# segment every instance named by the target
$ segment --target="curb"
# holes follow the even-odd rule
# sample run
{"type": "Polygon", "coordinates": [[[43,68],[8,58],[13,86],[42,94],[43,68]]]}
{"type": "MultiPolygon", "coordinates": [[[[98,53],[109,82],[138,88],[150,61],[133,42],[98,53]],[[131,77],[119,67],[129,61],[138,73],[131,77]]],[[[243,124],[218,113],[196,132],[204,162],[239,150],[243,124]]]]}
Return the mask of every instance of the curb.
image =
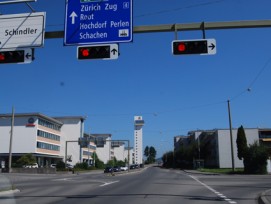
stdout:
{"type": "Polygon", "coordinates": [[[14,189],[16,190],[12,190],[2,191],[0,193],[0,198],[2,196],[11,195],[11,194],[20,192],[20,190],[18,189],[14,189]]]}
{"type": "Polygon", "coordinates": [[[208,175],[222,175],[218,173],[211,173],[205,172],[195,171],[185,170],[181,170],[184,172],[188,174],[193,174],[208,175]]]}
{"type": "Polygon", "coordinates": [[[271,192],[271,189],[270,189],[268,190],[267,190],[261,193],[258,199],[258,203],[261,204],[271,204],[271,202],[266,198],[266,194],[269,192],[271,192]]]}

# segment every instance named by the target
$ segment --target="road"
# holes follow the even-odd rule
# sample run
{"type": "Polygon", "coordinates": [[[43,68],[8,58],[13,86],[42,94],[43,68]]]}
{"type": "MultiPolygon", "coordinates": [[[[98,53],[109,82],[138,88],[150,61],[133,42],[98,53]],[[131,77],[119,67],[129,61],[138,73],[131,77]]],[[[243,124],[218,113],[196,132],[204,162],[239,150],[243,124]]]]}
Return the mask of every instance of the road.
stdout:
{"type": "Polygon", "coordinates": [[[34,203],[43,204],[55,203],[60,204],[72,204],[76,203],[81,204],[87,204],[92,203],[97,204],[114,203],[122,204],[126,203],[133,204],[139,203],[172,204],[179,203],[192,204],[204,204],[217,203],[226,204],[230,203],[247,204],[255,204],[260,193],[271,188],[271,179],[269,175],[211,175],[191,174],[178,170],[173,170],[161,169],[157,167],[151,167],[141,171],[123,175],[110,176],[102,173],[71,175],[73,174],[65,175],[8,175],[9,180],[21,191],[12,195],[0,195],[0,203],[9,204],[11,203],[24,204],[34,203]]]}

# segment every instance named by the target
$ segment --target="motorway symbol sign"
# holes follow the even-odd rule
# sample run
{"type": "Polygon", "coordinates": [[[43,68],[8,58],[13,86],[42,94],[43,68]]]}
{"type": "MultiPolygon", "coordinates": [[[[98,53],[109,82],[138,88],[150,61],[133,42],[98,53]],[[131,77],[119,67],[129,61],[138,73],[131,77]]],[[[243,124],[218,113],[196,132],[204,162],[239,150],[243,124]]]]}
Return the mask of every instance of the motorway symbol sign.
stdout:
{"type": "Polygon", "coordinates": [[[65,31],[64,34],[64,44],[67,45],[94,44],[104,43],[131,42],[133,35],[132,27],[133,29],[132,20],[132,0],[67,0],[66,3],[65,31]]]}
{"type": "Polygon", "coordinates": [[[45,12],[37,12],[35,13],[14,14],[10,15],[0,15],[0,49],[20,48],[35,47],[41,47],[44,45],[45,23],[45,12]]]}

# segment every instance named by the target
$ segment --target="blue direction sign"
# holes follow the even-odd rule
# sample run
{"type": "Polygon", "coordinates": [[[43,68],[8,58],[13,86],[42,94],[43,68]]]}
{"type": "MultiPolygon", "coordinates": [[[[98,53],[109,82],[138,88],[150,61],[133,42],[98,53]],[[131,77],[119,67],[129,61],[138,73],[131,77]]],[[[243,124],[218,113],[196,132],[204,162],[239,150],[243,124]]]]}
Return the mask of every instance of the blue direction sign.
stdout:
{"type": "Polygon", "coordinates": [[[65,24],[64,45],[93,44],[102,43],[121,42],[131,42],[133,34],[132,27],[133,29],[132,20],[132,0],[66,0],[66,13],[65,24]]]}

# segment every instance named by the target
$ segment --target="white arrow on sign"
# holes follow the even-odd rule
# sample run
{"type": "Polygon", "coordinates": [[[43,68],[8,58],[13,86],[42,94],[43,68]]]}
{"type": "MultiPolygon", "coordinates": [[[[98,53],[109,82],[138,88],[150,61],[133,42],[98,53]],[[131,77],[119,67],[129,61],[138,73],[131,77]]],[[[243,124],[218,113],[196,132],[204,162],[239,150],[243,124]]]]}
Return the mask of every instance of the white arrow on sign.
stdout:
{"type": "Polygon", "coordinates": [[[73,11],[69,17],[72,18],[72,24],[75,24],[75,18],[78,17],[76,13],[73,11]]]}

